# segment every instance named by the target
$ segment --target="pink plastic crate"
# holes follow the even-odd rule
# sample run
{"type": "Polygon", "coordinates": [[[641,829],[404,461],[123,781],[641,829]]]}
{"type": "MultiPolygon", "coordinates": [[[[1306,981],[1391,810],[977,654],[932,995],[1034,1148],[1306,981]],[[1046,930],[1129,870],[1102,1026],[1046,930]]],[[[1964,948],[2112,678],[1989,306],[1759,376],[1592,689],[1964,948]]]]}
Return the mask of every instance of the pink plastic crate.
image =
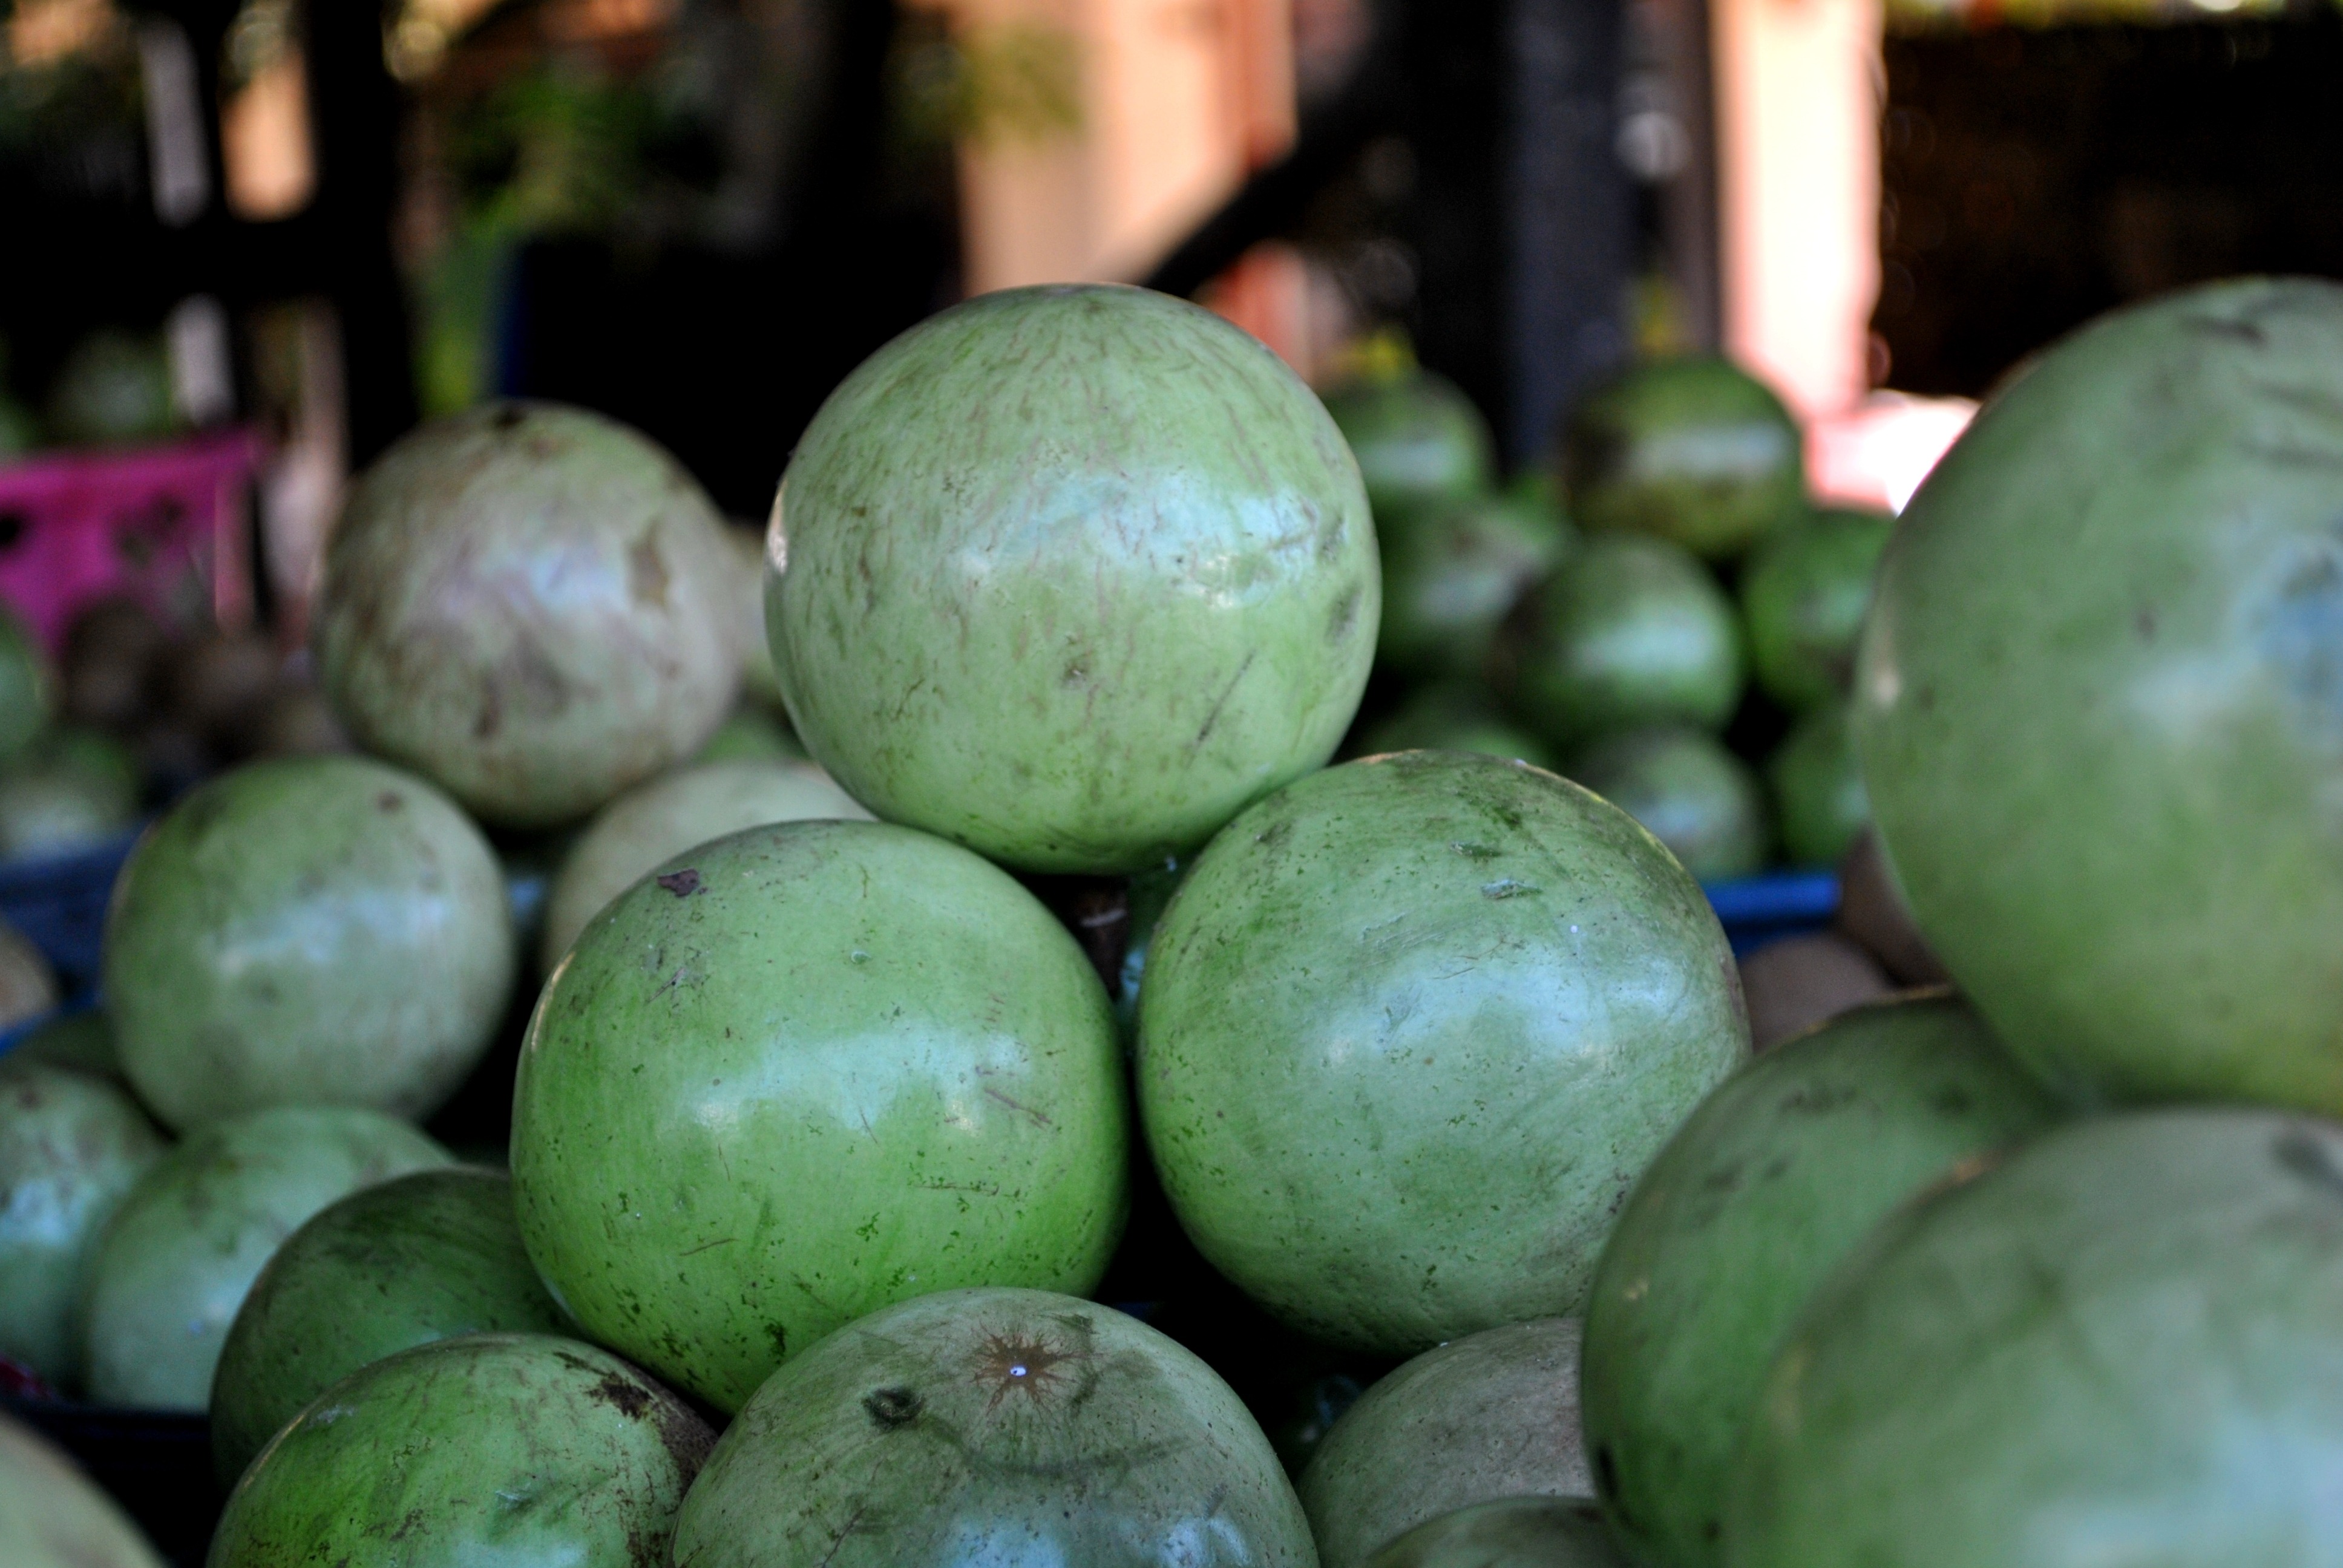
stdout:
{"type": "Polygon", "coordinates": [[[183,619],[206,603],[224,624],[237,624],[249,616],[252,600],[248,545],[252,487],[265,447],[256,433],[238,429],[211,433],[167,445],[123,450],[45,454],[0,467],[0,594],[54,650],[76,610],[96,598],[127,593],[166,619],[183,619]]]}

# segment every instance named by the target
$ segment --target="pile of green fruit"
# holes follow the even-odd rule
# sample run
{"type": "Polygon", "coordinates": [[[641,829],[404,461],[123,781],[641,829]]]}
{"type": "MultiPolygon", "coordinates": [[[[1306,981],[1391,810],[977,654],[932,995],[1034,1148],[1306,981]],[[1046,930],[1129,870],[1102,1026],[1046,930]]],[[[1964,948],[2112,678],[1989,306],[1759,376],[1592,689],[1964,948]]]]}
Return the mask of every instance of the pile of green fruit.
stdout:
{"type": "MultiPolygon", "coordinates": [[[[1682,856],[1602,794],[1503,754],[1403,747],[1332,766],[1390,632],[1391,487],[1479,482],[1443,443],[1470,421],[1417,385],[1358,459],[1327,409],[1262,347],[1205,311],[1137,289],[1065,286],[982,297],[906,333],[838,387],[791,457],[760,558],[770,678],[792,726],[708,760],[744,681],[742,558],[692,480],[638,435],[577,409],[503,404],[416,432],[357,481],[332,544],[317,618],[320,683],[364,752],[252,761],[188,793],[140,841],[108,919],[104,1008],[0,1060],[0,1354],[94,1402],[207,1412],[225,1503],[208,1568],[922,1568],[1282,1564],[1334,1568],[2071,1568],[2329,1563],[2343,1556],[2332,1467],[2343,1437],[2343,979],[2325,915],[2341,913],[2343,287],[2252,281],[2114,315],[2049,352],[1984,413],[1898,525],[1852,668],[1852,731],[1882,830],[1872,852],[1957,982],[1866,1006],[1754,1058],[1741,980],[1717,919],[1682,856]],[[542,970],[510,1083],[510,1142],[468,1164],[417,1125],[482,1069],[535,944],[542,970]],[[1312,1390],[1302,1422],[1232,1386],[1232,1337],[1266,1343],[1312,1390]],[[556,868],[543,930],[520,932],[497,845],[525,832],[556,868]]],[[[1685,648],[1741,644],[1697,558],[1775,528],[1795,484],[1748,477],[1765,420],[1699,437],[1653,472],[1589,436],[1568,481],[1589,539],[1480,644],[1574,742],[1659,690],[1716,718],[1715,685],[1645,678],[1685,648]],[[1658,583],[1651,627],[1609,642],[1634,679],[1573,685],[1572,637],[1658,583]]],[[[0,1421],[0,1554],[28,1568],[151,1568],[149,1549],[40,1443],[0,1421]]],[[[1705,367],[1597,401],[1579,429],[1715,392],[1705,367]]],[[[1837,693],[1842,655],[1778,656],[1837,693]]]]}

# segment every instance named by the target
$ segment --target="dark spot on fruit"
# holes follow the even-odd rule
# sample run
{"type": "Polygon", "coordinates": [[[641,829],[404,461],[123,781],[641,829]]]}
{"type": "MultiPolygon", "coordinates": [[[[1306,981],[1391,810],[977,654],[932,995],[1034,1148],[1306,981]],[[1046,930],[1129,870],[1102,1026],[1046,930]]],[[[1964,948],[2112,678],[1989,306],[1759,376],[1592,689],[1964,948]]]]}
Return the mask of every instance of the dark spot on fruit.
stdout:
{"type": "Polygon", "coordinates": [[[893,1387],[876,1390],[863,1399],[863,1406],[874,1423],[883,1431],[893,1431],[914,1422],[922,1412],[923,1401],[915,1392],[906,1388],[893,1387]]]}
{"type": "Polygon", "coordinates": [[[1265,848],[1274,848],[1291,835],[1292,825],[1291,819],[1280,819],[1254,835],[1254,842],[1265,848]]]}
{"type": "Polygon", "coordinates": [[[2273,1157],[2281,1169],[2326,1191],[2331,1196],[2343,1196],[2343,1170],[2338,1170],[2326,1142],[2302,1128],[2292,1128],[2279,1134],[2273,1143],[2273,1157]]]}
{"type": "Polygon", "coordinates": [[[1452,842],[1450,849],[1469,859],[1481,860],[1498,858],[1503,852],[1495,848],[1475,843],[1452,842]]]}
{"type": "Polygon", "coordinates": [[[1503,900],[1521,896],[1538,894],[1543,890],[1536,885],[1504,877],[1485,884],[1480,889],[1483,897],[1493,901],[1503,900]]]}
{"type": "Polygon", "coordinates": [[[1936,1092],[1931,1102],[1936,1111],[1944,1115],[1955,1117],[1966,1115],[1974,1110],[1974,1101],[1966,1091],[1956,1086],[1948,1086],[1936,1092]]]}
{"type": "Polygon", "coordinates": [[[773,1345],[776,1355],[786,1358],[788,1342],[785,1326],[779,1322],[769,1322],[766,1326],[767,1332],[773,1345]]]}
{"type": "Polygon", "coordinates": [[[508,432],[518,427],[526,421],[526,410],[516,405],[506,404],[498,407],[491,417],[491,423],[494,428],[501,432],[508,432]]]}
{"type": "Polygon", "coordinates": [[[667,608],[669,575],[654,538],[647,534],[629,548],[628,554],[629,597],[637,604],[663,609],[667,608]]]}
{"type": "MultiPolygon", "coordinates": [[[[1614,1454],[1608,1444],[1597,1446],[1594,1460],[1594,1476],[1600,1496],[1615,1509],[1619,1508],[1619,1489],[1614,1454]]],[[[1625,1518],[1624,1510],[1620,1509],[1622,1519],[1625,1518]]]]}
{"type": "Polygon", "coordinates": [[[404,803],[403,798],[395,791],[384,790],[376,798],[376,806],[378,811],[385,813],[394,813],[403,809],[404,803]]]}
{"type": "Polygon", "coordinates": [[[2153,608],[2143,607],[2135,614],[2135,628],[2139,637],[2145,641],[2153,641],[2157,629],[2157,618],[2153,608]]]}
{"type": "Polygon", "coordinates": [[[657,885],[679,899],[689,897],[702,890],[702,881],[696,869],[685,868],[675,872],[663,874],[656,878],[657,885]]]}
{"type": "Polygon", "coordinates": [[[1348,638],[1356,620],[1360,591],[1354,588],[1337,604],[1328,629],[1327,639],[1330,644],[1340,644],[1348,638]]]}
{"type": "Polygon", "coordinates": [[[1715,1541],[1721,1538],[1721,1521],[1713,1517],[1704,1522],[1702,1527],[1702,1533],[1704,1539],[1715,1541]]]}
{"type": "Polygon", "coordinates": [[[610,1405],[630,1419],[639,1419],[654,1400],[650,1392],[616,1374],[604,1376],[591,1390],[591,1397],[610,1405]]]}
{"type": "Polygon", "coordinates": [[[2245,342],[2259,347],[2267,343],[2267,335],[2258,323],[2222,317],[2203,316],[2188,317],[2188,324],[2192,328],[2208,337],[2245,342]]]}

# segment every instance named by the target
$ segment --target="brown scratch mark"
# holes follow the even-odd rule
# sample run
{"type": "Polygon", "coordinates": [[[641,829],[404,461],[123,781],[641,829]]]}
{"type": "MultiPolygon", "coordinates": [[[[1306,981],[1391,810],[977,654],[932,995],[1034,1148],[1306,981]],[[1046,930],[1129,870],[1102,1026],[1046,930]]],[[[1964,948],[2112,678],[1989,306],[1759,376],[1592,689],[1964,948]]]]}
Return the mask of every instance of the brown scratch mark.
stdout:
{"type": "Polygon", "coordinates": [[[738,1239],[733,1237],[726,1237],[699,1245],[677,1255],[681,1258],[689,1258],[723,1245],[731,1244],[738,1239]]]}
{"type": "Polygon", "coordinates": [[[1254,652],[1249,651],[1209,712],[1188,749],[1192,755],[1200,750],[1212,731],[1227,703],[1256,657],[1254,652]]]}
{"type": "Polygon", "coordinates": [[[678,871],[662,875],[656,879],[658,885],[679,899],[687,898],[701,890],[703,884],[696,868],[686,868],[678,871]]]}
{"type": "Polygon", "coordinates": [[[1030,1117],[1040,1126],[1050,1127],[1054,1125],[1046,1114],[1025,1105],[995,1089],[988,1087],[983,1091],[985,1094],[1017,1111],[1030,1117]]]}
{"type": "Polygon", "coordinates": [[[842,1547],[844,1540],[853,1533],[866,1509],[866,1504],[859,1503],[849,1518],[837,1533],[830,1550],[821,1560],[820,1568],[827,1568],[842,1547]]]}

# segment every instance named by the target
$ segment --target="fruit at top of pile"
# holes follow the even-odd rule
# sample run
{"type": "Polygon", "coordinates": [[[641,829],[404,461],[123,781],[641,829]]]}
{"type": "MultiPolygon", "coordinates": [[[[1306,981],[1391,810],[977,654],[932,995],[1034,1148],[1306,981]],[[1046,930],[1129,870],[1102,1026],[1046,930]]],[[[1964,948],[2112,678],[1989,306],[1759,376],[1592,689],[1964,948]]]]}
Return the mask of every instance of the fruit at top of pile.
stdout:
{"type": "Polygon", "coordinates": [[[766,622],[789,710],[807,748],[841,786],[880,817],[929,829],[1027,870],[1127,872],[1195,846],[1250,802],[1328,759],[1353,715],[1372,662],[1380,605],[1375,541],[1355,463],[1323,408],[1274,354],[1237,327],[1188,303],[1126,286],[1054,286],[989,294],[930,319],[870,357],[834,391],[800,439],[776,506],[766,622]]]}
{"type": "Polygon", "coordinates": [[[628,1363],[591,1345],[544,1334],[480,1334],[419,1346],[371,1364],[337,1382],[265,1450],[227,1501],[208,1560],[212,1568],[412,1568],[420,1564],[486,1563],[627,1568],[663,1563],[675,1515],[714,1438],[707,1423],[682,1401],[628,1363]]]}
{"type": "Polygon", "coordinates": [[[1615,730],[1670,721],[1717,728],[1732,715],[1743,687],[1742,638],[1732,605],[1705,567],[1664,540],[1633,535],[1612,535],[1588,539],[1549,580],[1524,598],[1502,634],[1492,667],[1514,709],[1551,742],[1566,748],[1615,730]]]}
{"type": "Polygon", "coordinates": [[[1497,628],[1525,590],[1544,578],[1568,553],[1574,538],[1558,513],[1511,495],[1476,497],[1436,506],[1399,524],[1378,525],[1384,596],[1376,661],[1386,669],[1412,675],[1445,674],[1477,676],[1483,671],[1497,628]]]}
{"type": "Polygon", "coordinates": [[[1513,722],[1486,687],[1471,680],[1451,680],[1432,683],[1414,691],[1400,707],[1367,729],[1358,749],[1363,755],[1416,749],[1467,751],[1523,761],[1552,771],[1554,760],[1545,743],[1513,722]]]}
{"type": "Polygon", "coordinates": [[[1469,498],[1487,489],[1494,472],[1493,441],[1485,419],[1463,392],[1442,376],[1416,368],[1373,370],[1328,392],[1323,404],[1354,456],[1377,525],[1397,528],[1425,508],[1469,498]]]}
{"type": "Polygon", "coordinates": [[[1588,529],[1635,529],[1667,538],[1708,559],[1734,557],[1786,521],[1802,504],[1804,473],[1800,429],[1778,397],[1763,384],[1721,357],[1684,357],[1636,365],[1578,403],[1564,431],[1563,473],[1572,517],[1588,529]]]}
{"type": "Polygon", "coordinates": [[[429,425],[403,438],[357,479],[327,548],[317,612],[320,677],[340,716],[361,746],[433,778],[480,817],[508,826],[545,826],[580,817],[620,790],[693,754],[729,709],[739,680],[732,578],[739,574],[717,515],[698,485],[669,455],[639,434],[598,415],[555,405],[500,403],[429,425]]]}
{"type": "Polygon", "coordinates": [[[870,819],[869,814],[809,762],[746,760],[704,763],[652,779],[607,806],[570,849],[550,887],[539,958],[549,972],[596,914],[639,878],[695,846],[750,827],[780,821],[821,819],[870,819]]]}
{"type": "Polygon", "coordinates": [[[512,1166],[520,1228],[533,1261],[587,1331],[714,1403],[736,1410],[777,1365],[855,1317],[904,1297],[970,1284],[1023,1284],[1084,1292],[1100,1279],[1124,1218],[1127,1144],[1121,1054],[1105,991],[1072,936],[1016,880],[968,850],[903,827],[822,820],[757,828],[692,849],[632,887],[583,932],[540,999],[522,1052],[513,1106],[512,1166]]]}
{"type": "Polygon", "coordinates": [[[2343,1523],[2334,1508],[2334,1455],[2343,1449],[2343,1132],[2328,1121],[2261,1111],[2205,1108],[2090,1118],[2047,1135],[1977,1180],[1926,1201],[1885,1225],[1804,1311],[1775,1357],[1733,1467],[1725,1523],[1725,1560],[1737,1568],[2001,1568],[2018,1563],[2311,1564],[2343,1557],[2343,1523]]]}
{"type": "Polygon", "coordinates": [[[1422,1524],[1389,1543],[1368,1560],[1368,1568],[1624,1568],[1625,1562],[1605,1528],[1599,1507],[1589,1500],[1532,1497],[1508,1499],[1473,1505],[1422,1524]]]}
{"type": "Polygon", "coordinates": [[[702,1568],[829,1563],[831,1568],[943,1568],[972,1563],[1061,1563],[1118,1568],[1170,1563],[1306,1568],[1315,1561],[1306,1523],[1270,1445],[1235,1394],[1199,1358],[1130,1316],[1089,1302],[1027,1289],[950,1291],[899,1304],[848,1325],[772,1375],[719,1441],[679,1519],[672,1558],[702,1568]]]}
{"type": "Polygon", "coordinates": [[[1605,738],[1583,750],[1569,769],[1570,777],[1625,811],[1663,843],[1690,874],[1703,881],[1725,880],[1755,873],[1765,864],[1771,834],[1765,801],[1754,773],[1708,733],[1679,724],[1631,730],[1605,738]]]}
{"type": "Polygon", "coordinates": [[[1756,552],[1742,574],[1739,590],[1755,680],[1770,696],[1794,710],[1805,710],[1838,698],[1851,687],[1857,640],[1869,606],[1877,563],[1895,525],[1891,516],[1825,508],[1788,524],[1756,552]]]}
{"type": "Polygon", "coordinates": [[[0,774],[0,859],[64,855],[123,837],[136,824],[141,781],[136,762],[120,742],[98,731],[55,726],[24,749],[0,774]]]}
{"type": "Polygon", "coordinates": [[[1584,1498],[1594,1491],[1578,1422],[1581,1325],[1575,1318],[1549,1318],[1483,1331],[1424,1352],[1377,1382],[1334,1423],[1300,1478],[1297,1491],[1318,1545],[1322,1568],[1357,1568],[1387,1542],[1414,1527],[1472,1504],[1527,1496],[1584,1498]]]}
{"type": "Polygon", "coordinates": [[[106,924],[103,984],[126,1075],[162,1120],[178,1128],[271,1104],[353,1104],[415,1116],[437,1107],[472,1067],[500,1021],[516,961],[501,874],[480,830],[436,789],[416,777],[358,757],[317,757],[258,762],[213,780],[184,799],[141,839],[119,877],[106,924]]]}
{"type": "Polygon", "coordinates": [[[1815,1290],[1902,1201],[2049,1126],[2057,1113],[2043,1090],[2004,1055],[1975,1016],[1956,1001],[1931,999],[1865,1008],[1765,1055],[1704,1101],[1643,1176],[1605,1251],[1588,1315],[1584,1389],[1586,1437],[1614,1522],[1653,1559],[1691,1568],[1720,1562],[1719,1523],[1734,1443],[1752,1415],[1775,1349],[1815,1290]]]}
{"type": "Polygon", "coordinates": [[[54,682],[45,657],[27,628],[15,614],[0,608],[0,762],[12,759],[25,749],[47,724],[54,703],[54,682]]]}
{"type": "Polygon", "coordinates": [[[28,1367],[58,1390],[75,1392],[80,1383],[82,1357],[74,1318],[79,1280],[104,1225],[139,1176],[161,1155],[166,1142],[135,1103],[115,1083],[69,1069],[12,1055],[0,1060],[0,1353],[28,1367]]]}
{"type": "Polygon", "coordinates": [[[223,1484],[231,1486],[271,1437],[330,1385],[369,1363],[420,1344],[477,1332],[573,1332],[528,1260],[515,1222],[510,1179],[500,1171],[458,1167],[419,1171],[356,1191],[311,1217],[271,1255],[234,1320],[216,1369],[209,1405],[213,1455],[223,1484]]]}
{"type": "Polygon", "coordinates": [[[44,954],[13,927],[0,919],[0,1029],[12,1028],[55,1010],[59,999],[56,976],[44,954]]]}
{"type": "Polygon", "coordinates": [[[1793,865],[1832,867],[1844,859],[1870,820],[1870,804],[1852,738],[1849,704],[1834,698],[1802,718],[1766,761],[1766,775],[1785,856],[1793,865]]]}
{"type": "Polygon", "coordinates": [[[372,1111],[356,1109],[282,1107],[226,1120],[198,1130],[146,1171],[120,1203],[98,1242],[85,1282],[80,1312],[88,1392],[96,1402],[186,1411],[205,1410],[220,1347],[251,1284],[279,1244],[307,1219],[342,1196],[394,1177],[452,1161],[446,1150],[410,1126],[372,1111]]]}
{"type": "Polygon", "coordinates": [[[1626,815],[1575,785],[1522,765],[1457,753],[1410,752],[1352,762],[1298,781],[1238,818],[1202,854],[1155,933],[1140,1003],[1139,1099],[1154,1162],[1182,1225],[1206,1258],[1278,1319],[1331,1343],[1404,1355],[1483,1328],[1577,1309],[1617,1201],[1685,1112],[1747,1057],[1747,1033],[1728,945],[1699,886],[1626,815]]]}
{"type": "Polygon", "coordinates": [[[2343,920],[2343,559],[2335,474],[2343,452],[2343,287],[2326,282],[2255,280],[2196,288],[2107,317],[2049,351],[1979,416],[1913,499],[1884,558],[1856,683],[1856,739],[1880,832],[1922,930],[2013,1051],[2048,1076],[2097,1096],[2246,1098],[2343,1112],[2343,954],[2328,938],[2343,920]]]}
{"type": "Polygon", "coordinates": [[[14,1568],[164,1568],[163,1562],[111,1499],[86,1478],[61,1452],[16,1421],[0,1413],[0,1560],[14,1568]]]}

